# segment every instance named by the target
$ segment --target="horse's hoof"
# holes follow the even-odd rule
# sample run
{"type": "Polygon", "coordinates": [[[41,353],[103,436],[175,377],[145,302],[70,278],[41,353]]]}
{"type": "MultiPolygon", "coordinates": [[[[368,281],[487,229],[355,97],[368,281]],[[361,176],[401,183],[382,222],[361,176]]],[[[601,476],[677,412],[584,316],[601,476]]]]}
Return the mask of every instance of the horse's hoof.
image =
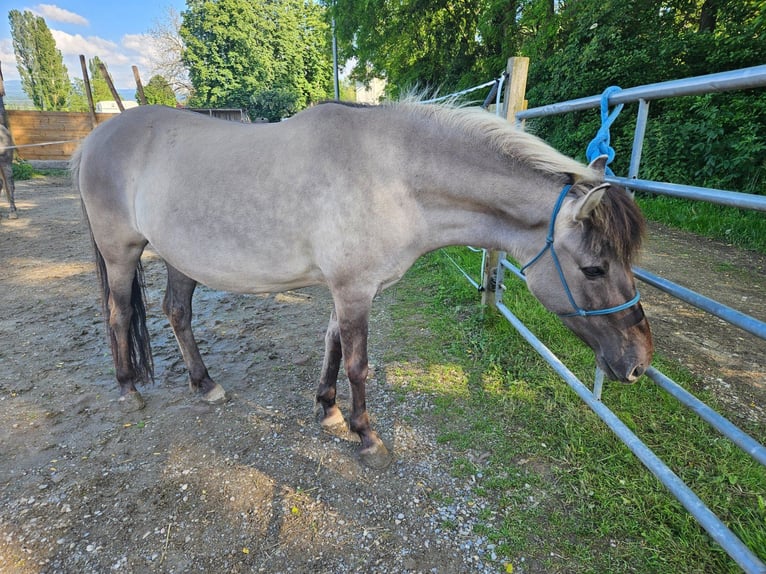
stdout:
{"type": "Polygon", "coordinates": [[[18,216],[16,212],[10,212],[8,216],[9,219],[18,219],[18,216]]]}
{"type": "Polygon", "coordinates": [[[146,404],[141,394],[137,391],[131,391],[121,396],[118,400],[118,404],[122,412],[126,413],[130,413],[138,411],[144,408],[146,404]]]}
{"type": "Polygon", "coordinates": [[[335,408],[330,414],[323,415],[320,420],[320,424],[324,431],[325,430],[332,429],[338,427],[343,427],[348,429],[346,422],[340,409],[335,408]]]}
{"type": "Polygon", "coordinates": [[[381,470],[389,466],[393,460],[393,456],[388,450],[381,440],[359,451],[359,456],[362,463],[366,466],[375,470],[381,470]]]}
{"type": "Polygon", "coordinates": [[[216,383],[214,387],[209,391],[201,396],[202,401],[208,404],[213,405],[218,405],[223,403],[227,401],[227,396],[225,391],[223,387],[216,383]]]}

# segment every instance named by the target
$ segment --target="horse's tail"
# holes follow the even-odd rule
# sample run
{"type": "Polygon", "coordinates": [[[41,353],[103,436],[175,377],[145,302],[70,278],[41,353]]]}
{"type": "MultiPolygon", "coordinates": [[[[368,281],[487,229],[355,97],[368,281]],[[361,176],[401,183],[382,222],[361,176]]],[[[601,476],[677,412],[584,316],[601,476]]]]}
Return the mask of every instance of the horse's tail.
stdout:
{"type": "MultiPolygon", "coordinates": [[[[145,284],[143,268],[139,259],[134,275],[131,288],[131,322],[128,334],[128,340],[130,361],[134,369],[137,379],[145,383],[154,382],[154,366],[149,334],[146,323],[145,290],[145,284]]],[[[85,204],[81,197],[82,209],[87,223],[95,256],[96,271],[101,291],[102,308],[112,355],[116,366],[117,362],[117,341],[109,320],[111,312],[110,301],[110,290],[106,263],[95,239],[90,222],[85,204]]],[[[79,191],[79,177],[81,150],[79,147],[70,160],[70,171],[75,189],[79,191]]]]}

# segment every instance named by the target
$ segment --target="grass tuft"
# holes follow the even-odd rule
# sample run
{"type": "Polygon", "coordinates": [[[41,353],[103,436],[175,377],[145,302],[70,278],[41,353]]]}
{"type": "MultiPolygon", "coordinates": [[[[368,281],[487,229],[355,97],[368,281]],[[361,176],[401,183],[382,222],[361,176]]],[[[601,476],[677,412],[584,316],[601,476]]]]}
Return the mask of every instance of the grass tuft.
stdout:
{"type": "Polygon", "coordinates": [[[676,228],[684,230],[715,239],[740,248],[754,251],[766,255],[766,214],[755,211],[663,196],[636,196],[645,218],[676,228]]]}

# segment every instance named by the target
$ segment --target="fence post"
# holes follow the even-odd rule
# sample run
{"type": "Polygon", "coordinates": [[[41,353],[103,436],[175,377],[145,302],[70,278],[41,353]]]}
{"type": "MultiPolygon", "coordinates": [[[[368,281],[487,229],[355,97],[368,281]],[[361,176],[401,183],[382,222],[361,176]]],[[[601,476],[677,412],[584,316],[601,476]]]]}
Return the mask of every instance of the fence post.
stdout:
{"type": "Polygon", "coordinates": [[[147,105],[147,102],[144,91],[139,72],[137,66],[133,65],[132,68],[133,73],[135,82],[137,87],[137,93],[140,105],[147,105]]]}
{"type": "Polygon", "coordinates": [[[115,87],[104,63],[99,61],[98,67],[110,90],[120,112],[124,112],[124,107],[121,99],[115,87]]]}
{"type": "MultiPolygon", "coordinates": [[[[506,71],[508,75],[505,86],[504,98],[506,115],[506,120],[516,123],[515,114],[526,108],[525,95],[529,64],[529,58],[523,57],[510,57],[507,62],[506,71]]],[[[481,304],[496,308],[495,292],[497,287],[496,282],[497,270],[500,258],[500,252],[492,250],[488,252],[484,262],[481,304]]]]}
{"type": "Polygon", "coordinates": [[[83,55],[79,55],[80,62],[83,76],[84,90],[87,97],[90,115],[92,130],[97,126],[97,120],[90,81],[88,75],[88,71],[85,56],[83,55]]]}

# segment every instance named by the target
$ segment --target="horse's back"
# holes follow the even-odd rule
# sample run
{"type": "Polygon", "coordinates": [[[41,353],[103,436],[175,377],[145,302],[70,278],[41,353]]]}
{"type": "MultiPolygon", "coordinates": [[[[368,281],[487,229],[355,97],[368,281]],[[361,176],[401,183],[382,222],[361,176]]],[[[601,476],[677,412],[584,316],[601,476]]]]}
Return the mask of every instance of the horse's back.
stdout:
{"type": "Polygon", "coordinates": [[[90,215],[91,204],[108,213],[107,220],[123,232],[122,241],[148,241],[161,256],[178,270],[211,287],[232,291],[274,291],[321,283],[371,283],[376,287],[396,281],[417,254],[410,245],[421,230],[420,213],[402,179],[405,164],[401,133],[392,133],[391,122],[385,122],[385,112],[330,104],[309,109],[280,124],[251,125],[208,118],[200,114],[159,107],[136,107],[99,126],[83,144],[81,163],[81,191],[90,215]]]}
{"type": "Polygon", "coordinates": [[[327,282],[316,255],[323,240],[328,246],[331,240],[322,229],[336,219],[333,207],[322,204],[330,200],[319,190],[332,188],[325,170],[334,169],[312,154],[311,131],[296,120],[294,124],[250,125],[208,118],[196,113],[155,106],[133,108],[99,126],[82,144],[79,161],[79,187],[92,224],[104,235],[118,233],[120,242],[149,242],[164,259],[189,276],[212,287],[233,291],[271,291],[327,282]]]}

